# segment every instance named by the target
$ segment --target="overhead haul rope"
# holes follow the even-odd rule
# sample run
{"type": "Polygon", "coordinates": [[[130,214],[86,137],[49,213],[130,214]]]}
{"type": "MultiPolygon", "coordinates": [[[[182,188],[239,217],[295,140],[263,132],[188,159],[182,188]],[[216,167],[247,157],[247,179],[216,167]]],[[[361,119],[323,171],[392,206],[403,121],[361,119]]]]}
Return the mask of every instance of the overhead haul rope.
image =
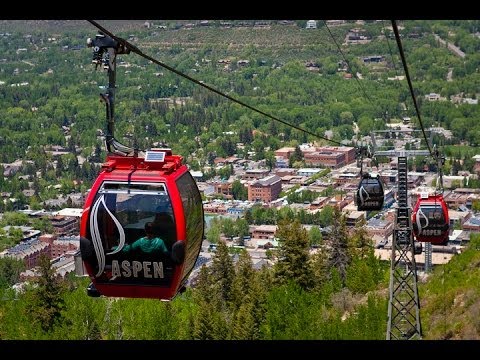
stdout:
{"type": "Polygon", "coordinates": [[[431,156],[436,159],[436,157],[431,148],[427,138],[423,124],[418,106],[414,92],[407,65],[403,49],[398,30],[397,25],[395,20],[391,20],[392,24],[392,27],[394,31],[397,44],[400,54],[405,73],[409,87],[411,96],[413,101],[416,112],[423,135],[427,145],[428,150],[431,156]]]}
{"type": "MultiPolygon", "coordinates": [[[[364,87],[360,81],[346,57],[340,46],[327,24],[325,20],[323,20],[324,25],[342,57],[347,66],[348,69],[356,81],[360,89],[364,96],[370,103],[374,107],[378,107],[372,100],[366,91],[364,87]]],[[[364,147],[360,146],[358,156],[360,156],[360,161],[363,161],[363,156],[365,155],[373,159],[378,170],[378,162],[376,158],[372,153],[369,147],[364,147]]],[[[387,120],[386,112],[382,114],[384,120],[387,120]]],[[[360,174],[362,177],[363,167],[363,163],[361,165],[360,174]]],[[[379,110],[382,112],[382,109],[379,110]]]]}
{"type": "Polygon", "coordinates": [[[354,72],[340,46],[333,35],[325,20],[323,20],[325,27],[330,35],[338,50],[342,56],[350,72],[356,81],[359,87],[363,93],[366,99],[373,105],[374,105],[373,101],[372,100],[368,95],[363,86],[359,80],[358,76],[354,72]]]}
{"type": "Polygon", "coordinates": [[[445,159],[442,155],[441,157],[438,150],[434,145],[433,151],[427,138],[425,131],[420,113],[409,74],[404,52],[399,34],[397,25],[395,20],[391,20],[393,30],[395,34],[396,41],[398,46],[402,62],[412,98],[423,136],[425,140],[428,150],[430,154],[436,162],[438,175],[436,184],[435,195],[437,195],[437,189],[443,194],[443,176],[442,167],[444,164],[445,159]]]}
{"type": "Polygon", "coordinates": [[[116,36],[93,20],[86,20],[89,22],[102,32],[120,43],[126,48],[144,58],[176,74],[227,99],[236,103],[253,111],[285,125],[318,138],[343,146],[341,142],[336,141],[289,123],[281,119],[267,113],[230,96],[182,72],[144,53],[134,45],[123,39],[116,36]]]}
{"type": "MultiPolygon", "coordinates": [[[[390,44],[389,36],[387,34],[387,29],[385,26],[385,20],[383,20],[382,23],[382,27],[383,31],[388,47],[389,51],[392,61],[393,66],[395,71],[397,86],[400,90],[401,88],[400,80],[399,78],[399,74],[394,57],[391,45],[390,44]]],[[[405,110],[408,110],[407,104],[405,102],[405,110]]]]}

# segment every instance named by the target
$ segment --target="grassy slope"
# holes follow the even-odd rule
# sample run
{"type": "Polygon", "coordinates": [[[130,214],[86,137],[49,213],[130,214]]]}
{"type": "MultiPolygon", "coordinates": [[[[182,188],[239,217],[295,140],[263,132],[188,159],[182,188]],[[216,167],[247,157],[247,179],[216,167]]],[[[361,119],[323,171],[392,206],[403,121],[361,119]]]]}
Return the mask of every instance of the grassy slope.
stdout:
{"type": "Polygon", "coordinates": [[[480,234],[473,236],[469,248],[459,255],[453,257],[449,263],[443,266],[437,266],[431,276],[426,283],[419,286],[421,305],[421,310],[423,333],[425,339],[480,339],[480,234]]]}

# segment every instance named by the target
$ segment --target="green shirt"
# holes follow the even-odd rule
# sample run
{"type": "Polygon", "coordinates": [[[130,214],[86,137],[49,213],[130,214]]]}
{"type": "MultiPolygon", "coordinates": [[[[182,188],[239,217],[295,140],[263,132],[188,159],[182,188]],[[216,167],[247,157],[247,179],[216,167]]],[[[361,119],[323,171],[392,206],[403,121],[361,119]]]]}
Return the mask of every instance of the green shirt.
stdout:
{"type": "Polygon", "coordinates": [[[142,237],[133,243],[129,245],[125,245],[122,250],[124,252],[128,252],[131,250],[135,250],[139,249],[146,253],[151,253],[159,250],[168,255],[168,250],[164,242],[161,238],[157,237],[150,239],[147,237],[142,237]]]}

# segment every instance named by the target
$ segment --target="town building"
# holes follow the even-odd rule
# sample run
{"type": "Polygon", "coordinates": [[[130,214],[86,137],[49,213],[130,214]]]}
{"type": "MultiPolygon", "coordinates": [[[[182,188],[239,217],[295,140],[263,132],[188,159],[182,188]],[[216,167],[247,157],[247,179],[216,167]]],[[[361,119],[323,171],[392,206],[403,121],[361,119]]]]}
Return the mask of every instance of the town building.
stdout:
{"type": "Polygon", "coordinates": [[[467,207],[467,209],[471,209],[473,200],[477,198],[478,198],[478,194],[472,194],[454,191],[452,191],[444,195],[444,200],[448,207],[448,208],[453,209],[457,209],[461,207],[462,205],[467,207]]]}
{"type": "Polygon", "coordinates": [[[317,27],[317,21],[315,20],[308,20],[306,24],[306,29],[316,29],[317,27]]]}
{"type": "Polygon", "coordinates": [[[250,170],[246,170],[244,175],[242,177],[243,180],[256,180],[261,179],[269,175],[269,173],[270,173],[268,169],[248,169],[250,170]]]}
{"type": "Polygon", "coordinates": [[[223,203],[215,202],[210,202],[203,205],[204,212],[210,214],[226,214],[228,209],[228,206],[223,203]]]}
{"type": "Polygon", "coordinates": [[[467,231],[476,232],[480,232],[480,217],[472,217],[469,219],[463,224],[462,229],[467,231]]]}
{"type": "Polygon", "coordinates": [[[351,211],[346,214],[345,221],[347,228],[353,228],[360,224],[361,220],[365,220],[365,212],[363,211],[351,211]]]}
{"type": "Polygon", "coordinates": [[[213,184],[214,188],[214,193],[218,195],[222,195],[224,199],[233,199],[233,195],[232,188],[233,183],[225,182],[219,182],[221,183],[217,183],[213,184]]]}
{"type": "Polygon", "coordinates": [[[315,151],[303,151],[305,163],[312,166],[321,166],[335,169],[346,165],[351,163],[355,161],[355,147],[346,147],[324,146],[315,148],[315,151]]]}
{"type": "Polygon", "coordinates": [[[288,160],[293,153],[294,153],[295,149],[294,147],[284,147],[275,151],[274,154],[276,156],[281,157],[286,160],[288,161],[288,160]]]}
{"type": "Polygon", "coordinates": [[[469,211],[460,211],[449,209],[448,210],[448,211],[450,223],[451,228],[454,228],[454,226],[458,226],[461,228],[463,224],[469,220],[472,216],[472,213],[469,211]]]}
{"type": "Polygon", "coordinates": [[[71,234],[79,232],[79,218],[75,217],[59,215],[56,215],[50,218],[51,223],[54,228],[55,234],[60,235],[64,235],[71,234]]]}
{"type": "Polygon", "coordinates": [[[255,181],[248,186],[248,201],[256,201],[269,202],[277,199],[282,189],[282,185],[281,178],[276,175],[271,175],[260,180],[255,181]]]}
{"type": "Polygon", "coordinates": [[[277,225],[260,225],[256,226],[250,226],[250,228],[249,232],[251,236],[251,238],[256,239],[274,239],[275,235],[275,234],[278,229],[277,225]]]}
{"type": "Polygon", "coordinates": [[[44,254],[50,258],[51,250],[51,245],[36,238],[35,238],[20,243],[11,248],[7,249],[0,253],[0,257],[9,257],[24,261],[26,269],[31,269],[39,264],[40,255],[44,254]]]}
{"type": "Polygon", "coordinates": [[[386,239],[391,235],[393,234],[394,227],[394,223],[386,220],[376,219],[378,218],[373,218],[368,221],[366,228],[366,230],[369,236],[373,237],[374,236],[378,236],[382,238],[382,239],[386,239]]]}
{"type": "Polygon", "coordinates": [[[312,166],[322,166],[327,168],[336,169],[346,165],[345,159],[345,155],[339,152],[327,151],[318,151],[314,152],[305,153],[304,158],[305,164],[312,166]]]}
{"type": "Polygon", "coordinates": [[[309,177],[314,175],[323,170],[319,168],[301,168],[297,170],[297,176],[304,176],[309,177]]]}
{"type": "Polygon", "coordinates": [[[43,242],[50,244],[50,255],[51,259],[54,259],[60,257],[69,252],[72,252],[78,250],[80,246],[80,241],[79,236],[73,237],[57,237],[57,235],[51,234],[43,234],[38,239],[43,242]]]}

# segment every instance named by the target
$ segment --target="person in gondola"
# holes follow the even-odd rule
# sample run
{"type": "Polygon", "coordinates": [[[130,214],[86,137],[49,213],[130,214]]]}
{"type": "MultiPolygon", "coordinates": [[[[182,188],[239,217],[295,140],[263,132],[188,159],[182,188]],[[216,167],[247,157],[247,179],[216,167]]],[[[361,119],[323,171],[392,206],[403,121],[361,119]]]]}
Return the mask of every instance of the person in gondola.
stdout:
{"type": "Polygon", "coordinates": [[[166,211],[162,208],[157,208],[155,217],[152,223],[153,229],[153,233],[157,236],[161,237],[163,239],[166,246],[169,250],[172,248],[173,244],[176,240],[176,236],[175,225],[172,216],[166,211]]]}
{"type": "Polygon", "coordinates": [[[148,221],[145,225],[145,230],[146,236],[140,238],[131,244],[125,245],[122,250],[124,252],[128,252],[136,250],[140,250],[144,253],[151,254],[151,253],[160,252],[167,255],[170,254],[165,244],[164,240],[154,234],[153,229],[153,223],[148,221]]]}

